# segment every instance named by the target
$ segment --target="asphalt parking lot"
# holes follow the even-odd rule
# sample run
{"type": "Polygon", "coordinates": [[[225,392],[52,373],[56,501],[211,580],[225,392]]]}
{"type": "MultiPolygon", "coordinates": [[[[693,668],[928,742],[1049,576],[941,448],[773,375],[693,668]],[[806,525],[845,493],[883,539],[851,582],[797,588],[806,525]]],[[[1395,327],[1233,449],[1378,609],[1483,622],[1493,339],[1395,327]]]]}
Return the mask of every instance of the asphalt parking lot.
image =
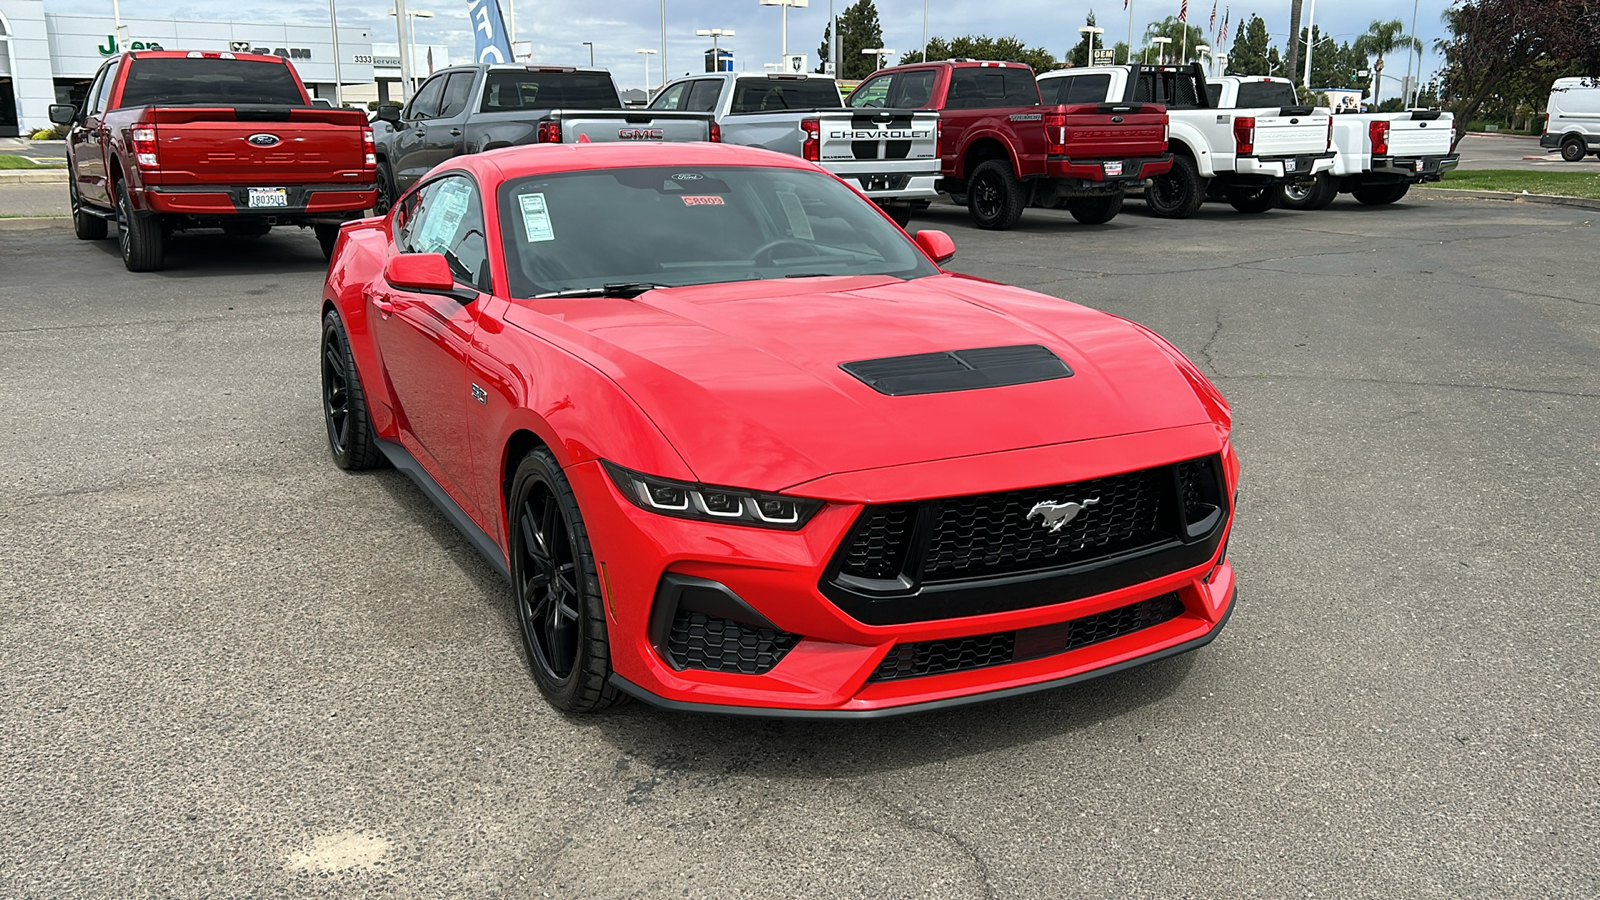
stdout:
{"type": "Polygon", "coordinates": [[[1323,213],[1244,216],[1216,204],[1178,223],[1146,217],[1135,203],[1109,227],[1080,227],[1064,214],[1030,211],[1014,232],[976,232],[956,208],[934,208],[916,224],[950,230],[960,251],[953,268],[1086,303],[1153,326],[1197,361],[1232,400],[1245,475],[1231,551],[1242,587],[1237,615],[1209,648],[1122,674],[1017,700],[870,724],[762,722],[664,714],[636,704],[593,718],[564,718],[542,703],[524,668],[507,587],[400,473],[345,474],[328,462],[317,387],[317,299],[324,263],[309,232],[178,238],[163,273],[129,275],[109,242],[78,243],[64,224],[0,234],[0,588],[6,619],[0,634],[0,894],[8,897],[305,896],[1591,897],[1600,895],[1600,551],[1600,312],[1593,209],[1413,198],[1383,209],[1342,200],[1323,213]]]}

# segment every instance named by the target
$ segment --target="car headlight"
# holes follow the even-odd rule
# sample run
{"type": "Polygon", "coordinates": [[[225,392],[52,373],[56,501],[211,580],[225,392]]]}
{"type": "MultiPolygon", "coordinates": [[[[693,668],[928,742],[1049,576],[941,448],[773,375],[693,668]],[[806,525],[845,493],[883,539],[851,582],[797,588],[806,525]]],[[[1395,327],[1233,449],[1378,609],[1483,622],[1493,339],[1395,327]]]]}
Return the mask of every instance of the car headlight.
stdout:
{"type": "Polygon", "coordinates": [[[798,530],[825,504],[820,500],[678,481],[640,473],[603,460],[602,465],[621,493],[636,506],[657,514],[688,519],[785,530],[798,530]]]}

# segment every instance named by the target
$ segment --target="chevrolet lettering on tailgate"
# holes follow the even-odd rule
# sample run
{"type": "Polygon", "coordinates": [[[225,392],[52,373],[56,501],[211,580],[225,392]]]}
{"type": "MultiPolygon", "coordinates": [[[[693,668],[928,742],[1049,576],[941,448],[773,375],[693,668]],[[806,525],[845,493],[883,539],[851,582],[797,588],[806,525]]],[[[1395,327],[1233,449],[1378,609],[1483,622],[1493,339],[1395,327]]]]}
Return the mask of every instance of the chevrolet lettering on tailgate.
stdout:
{"type": "Polygon", "coordinates": [[[828,132],[828,136],[830,140],[870,141],[875,140],[915,140],[932,138],[933,134],[932,130],[837,130],[828,132]]]}

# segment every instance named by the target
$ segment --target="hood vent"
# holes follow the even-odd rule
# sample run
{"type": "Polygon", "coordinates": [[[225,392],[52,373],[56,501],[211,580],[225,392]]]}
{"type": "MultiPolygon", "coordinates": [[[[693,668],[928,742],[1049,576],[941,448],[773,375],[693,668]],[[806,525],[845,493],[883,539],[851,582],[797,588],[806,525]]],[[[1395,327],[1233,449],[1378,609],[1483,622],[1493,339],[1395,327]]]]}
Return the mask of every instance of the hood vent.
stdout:
{"type": "Polygon", "coordinates": [[[844,363],[840,368],[880,393],[890,396],[901,396],[962,391],[1025,384],[1073,376],[1072,370],[1046,346],[1031,344],[928,353],[844,363]]]}

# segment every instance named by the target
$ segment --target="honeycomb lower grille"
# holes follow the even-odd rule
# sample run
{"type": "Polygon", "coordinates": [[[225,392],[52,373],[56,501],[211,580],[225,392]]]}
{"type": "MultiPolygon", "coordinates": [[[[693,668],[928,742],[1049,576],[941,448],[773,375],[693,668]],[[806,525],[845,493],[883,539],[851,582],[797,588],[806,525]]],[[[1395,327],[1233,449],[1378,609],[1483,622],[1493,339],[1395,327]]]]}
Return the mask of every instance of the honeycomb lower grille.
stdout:
{"type": "Polygon", "coordinates": [[[1066,622],[1015,631],[961,638],[896,645],[867,680],[877,682],[959,672],[1033,659],[1070,651],[1131,634],[1172,620],[1183,614],[1184,608],[1177,594],[1171,593],[1156,598],[1066,622]]]}
{"type": "Polygon", "coordinates": [[[755,675],[769,672],[799,641],[799,635],[751,625],[679,609],[672,622],[667,649],[672,662],[680,668],[755,675]]]}

